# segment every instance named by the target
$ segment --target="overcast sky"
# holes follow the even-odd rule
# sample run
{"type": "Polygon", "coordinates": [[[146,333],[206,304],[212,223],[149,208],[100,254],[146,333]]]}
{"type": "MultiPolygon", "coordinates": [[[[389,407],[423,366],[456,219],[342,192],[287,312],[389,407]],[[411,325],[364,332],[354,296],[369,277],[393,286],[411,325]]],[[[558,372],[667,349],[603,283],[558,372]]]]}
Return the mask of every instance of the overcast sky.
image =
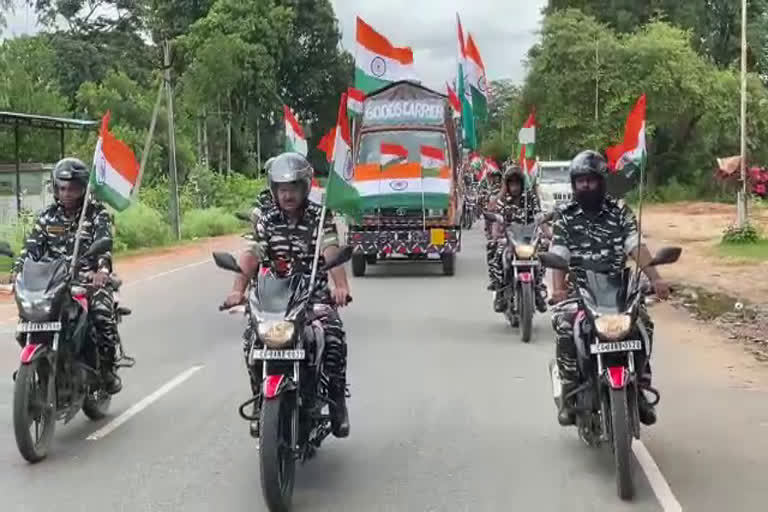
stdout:
{"type": "MultiPolygon", "coordinates": [[[[547,0],[331,0],[340,23],[343,35],[343,46],[354,54],[355,47],[355,20],[358,15],[398,46],[412,46],[417,71],[426,85],[441,90],[445,82],[452,80],[455,74],[457,45],[455,14],[460,14],[465,31],[471,32],[482,55],[489,79],[509,78],[521,83],[525,72],[522,62],[528,49],[536,40],[541,18],[540,12],[547,0]]],[[[16,0],[16,12],[9,15],[9,26],[4,33],[5,37],[35,32],[36,21],[33,9],[20,0],[16,0]]]]}

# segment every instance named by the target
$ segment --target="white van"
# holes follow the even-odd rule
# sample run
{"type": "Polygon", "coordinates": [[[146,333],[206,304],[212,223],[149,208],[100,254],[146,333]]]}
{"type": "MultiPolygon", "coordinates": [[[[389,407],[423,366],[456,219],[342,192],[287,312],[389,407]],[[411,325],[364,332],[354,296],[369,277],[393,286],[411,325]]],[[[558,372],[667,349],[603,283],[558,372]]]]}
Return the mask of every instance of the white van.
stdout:
{"type": "Polygon", "coordinates": [[[569,169],[570,161],[538,161],[539,174],[537,179],[542,209],[544,211],[551,211],[558,205],[568,202],[572,199],[572,192],[569,174],[569,169]]]}

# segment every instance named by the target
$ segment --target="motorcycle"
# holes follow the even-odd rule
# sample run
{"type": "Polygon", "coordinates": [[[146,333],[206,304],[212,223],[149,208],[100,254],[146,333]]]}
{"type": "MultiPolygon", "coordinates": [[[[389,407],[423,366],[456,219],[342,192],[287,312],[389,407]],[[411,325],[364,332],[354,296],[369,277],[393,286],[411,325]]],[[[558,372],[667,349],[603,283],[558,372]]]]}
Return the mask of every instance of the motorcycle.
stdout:
{"type": "MultiPolygon", "coordinates": [[[[245,311],[253,325],[257,341],[253,343],[248,358],[249,366],[262,374],[261,392],[239,406],[239,416],[250,422],[258,422],[259,454],[262,492],[269,509],[273,511],[285,511],[290,509],[295,478],[295,460],[305,462],[312,458],[324,439],[332,432],[330,415],[326,409],[331,403],[328,392],[328,379],[322,367],[325,342],[321,319],[334,312],[332,307],[324,304],[315,304],[310,307],[310,299],[313,294],[308,273],[296,273],[284,278],[278,277],[268,268],[262,267],[249,288],[245,311]],[[245,410],[253,407],[253,415],[245,410]]],[[[220,268],[238,273],[242,271],[232,255],[227,253],[213,253],[214,261],[220,268]]],[[[336,259],[325,264],[322,270],[326,271],[346,263],[352,256],[352,247],[341,250],[336,259]]]]}
{"type": "MultiPolygon", "coordinates": [[[[106,416],[111,402],[102,374],[102,357],[93,336],[89,317],[88,285],[75,283],[67,257],[48,261],[35,261],[27,259],[15,282],[15,295],[20,319],[16,331],[22,346],[19,369],[14,375],[13,421],[16,444],[22,456],[29,462],[38,462],[47,456],[57,420],[67,423],[81,410],[91,420],[100,420],[106,416]]],[[[99,239],[94,242],[78,261],[78,267],[88,258],[110,250],[112,246],[111,239],[99,239]]],[[[123,353],[122,345],[118,342],[118,367],[132,367],[135,361],[123,353]]],[[[127,308],[121,307],[115,292],[115,313],[118,323],[132,312],[127,308]]],[[[111,276],[108,284],[117,292],[122,283],[118,278],[111,276]]]]}
{"type": "MultiPolygon", "coordinates": [[[[503,254],[503,286],[497,293],[503,294],[506,307],[503,313],[512,327],[520,327],[521,340],[525,343],[530,342],[532,335],[533,318],[535,309],[536,279],[537,272],[541,272],[540,265],[537,255],[540,238],[540,233],[537,223],[526,224],[512,223],[506,227],[505,235],[506,245],[503,254]]],[[[487,212],[486,217],[489,221],[504,226],[504,220],[503,215],[487,212]]]]}
{"type": "MultiPolygon", "coordinates": [[[[610,268],[572,256],[570,264],[582,267],[586,272],[587,287],[575,286],[575,281],[570,279],[577,295],[560,303],[553,309],[555,313],[574,307],[578,311],[574,328],[574,339],[577,349],[579,370],[583,383],[563,398],[558,370],[554,361],[550,362],[550,373],[556,405],[559,409],[565,400],[575,397],[576,424],[581,439],[589,446],[598,446],[603,443],[609,443],[613,451],[618,495],[623,500],[631,499],[634,493],[631,459],[632,438],[640,439],[640,426],[638,405],[640,365],[644,363],[645,357],[637,357],[637,353],[649,354],[649,342],[647,334],[638,320],[640,307],[651,290],[627,268],[619,278],[612,278],[609,274],[610,268]]],[[[674,263],[679,259],[682,249],[669,246],[660,250],[648,265],[655,266],[674,263]]],[[[545,268],[569,271],[569,262],[550,252],[538,255],[545,268]]],[[[644,388],[654,396],[651,406],[659,402],[660,394],[652,388],[644,388]]]]}

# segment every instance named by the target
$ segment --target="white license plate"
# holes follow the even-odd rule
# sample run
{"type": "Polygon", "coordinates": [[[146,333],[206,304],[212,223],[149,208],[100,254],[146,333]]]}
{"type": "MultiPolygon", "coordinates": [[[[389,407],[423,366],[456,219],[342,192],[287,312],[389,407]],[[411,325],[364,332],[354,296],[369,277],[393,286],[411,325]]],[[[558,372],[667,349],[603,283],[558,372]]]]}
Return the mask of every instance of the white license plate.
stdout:
{"type": "Polygon", "coordinates": [[[61,322],[46,322],[44,323],[21,323],[17,325],[16,331],[21,333],[38,332],[58,332],[61,328],[61,322]]]}
{"type": "Polygon", "coordinates": [[[539,266],[540,264],[539,260],[516,260],[512,261],[512,266],[523,266],[530,267],[539,266]]]}
{"type": "Polygon", "coordinates": [[[254,349],[252,358],[255,360],[305,360],[305,349],[285,350],[259,349],[255,351],[254,349]]]}
{"type": "Polygon", "coordinates": [[[614,342],[607,342],[592,344],[590,348],[592,354],[597,354],[626,351],[636,351],[642,349],[642,344],[640,340],[626,340],[628,341],[614,342]]]}

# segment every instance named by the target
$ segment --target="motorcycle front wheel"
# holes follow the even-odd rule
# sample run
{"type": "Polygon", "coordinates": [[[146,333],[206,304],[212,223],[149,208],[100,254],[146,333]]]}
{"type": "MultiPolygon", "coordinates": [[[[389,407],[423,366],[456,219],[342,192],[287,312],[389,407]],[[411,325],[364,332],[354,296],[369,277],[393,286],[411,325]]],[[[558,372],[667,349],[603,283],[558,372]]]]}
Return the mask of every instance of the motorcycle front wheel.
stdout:
{"type": "Polygon", "coordinates": [[[47,455],[55,429],[56,418],[55,411],[55,404],[48,402],[54,395],[51,386],[55,385],[54,378],[47,360],[41,358],[20,366],[16,378],[14,386],[13,417],[14,431],[17,447],[23,458],[29,462],[34,463],[43,460],[47,455]]]}
{"type": "Polygon", "coordinates": [[[519,290],[518,302],[519,306],[520,316],[521,338],[522,342],[526,343],[530,342],[532,334],[532,325],[534,306],[533,286],[529,283],[523,283],[519,290]]]}
{"type": "Polygon", "coordinates": [[[291,393],[282,393],[272,399],[264,400],[261,410],[260,445],[259,452],[261,481],[263,496],[270,512],[285,512],[291,510],[292,495],[295,477],[295,461],[291,430],[291,422],[296,404],[295,396],[291,393]]]}
{"type": "Polygon", "coordinates": [[[615,464],[618,496],[623,500],[630,500],[634,494],[634,485],[632,476],[631,451],[632,436],[630,425],[631,418],[628,405],[627,389],[610,389],[611,415],[612,443],[615,464]]]}

